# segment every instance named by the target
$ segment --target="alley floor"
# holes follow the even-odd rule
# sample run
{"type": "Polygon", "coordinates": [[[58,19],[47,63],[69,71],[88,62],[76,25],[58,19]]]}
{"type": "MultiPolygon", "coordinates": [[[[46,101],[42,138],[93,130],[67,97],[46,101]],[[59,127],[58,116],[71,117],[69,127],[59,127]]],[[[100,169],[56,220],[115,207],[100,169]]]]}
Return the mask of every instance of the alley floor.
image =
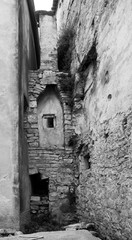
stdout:
{"type": "Polygon", "coordinates": [[[77,231],[73,230],[70,230],[66,231],[58,231],[46,232],[42,232],[30,234],[24,234],[16,236],[0,238],[0,239],[9,240],[101,240],[98,238],[93,236],[89,231],[85,230],[79,230],[77,231]]]}

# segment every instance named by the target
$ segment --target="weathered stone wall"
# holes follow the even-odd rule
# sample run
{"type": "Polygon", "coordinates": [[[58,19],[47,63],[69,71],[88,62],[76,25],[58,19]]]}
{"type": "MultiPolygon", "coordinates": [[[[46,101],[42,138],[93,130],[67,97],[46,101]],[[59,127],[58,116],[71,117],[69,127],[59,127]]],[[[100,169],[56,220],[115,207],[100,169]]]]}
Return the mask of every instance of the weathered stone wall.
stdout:
{"type": "Polygon", "coordinates": [[[31,199],[37,199],[34,197],[39,197],[39,201],[31,201],[31,213],[37,215],[46,214],[48,205],[49,209],[48,209],[54,218],[61,224],[67,223],[73,220],[76,214],[75,203],[75,183],[74,179],[75,165],[72,149],[69,143],[72,134],[71,119],[71,108],[69,98],[70,91],[64,87],[64,81],[66,82],[68,78],[70,78],[69,74],[57,72],[57,50],[56,46],[57,42],[57,34],[55,17],[48,13],[43,12],[39,12],[40,39],[41,57],[41,63],[40,70],[31,72],[29,78],[29,107],[25,121],[25,128],[27,135],[29,158],[29,173],[31,177],[32,194],[31,199]],[[33,182],[32,184],[33,175],[39,173],[42,181],[47,179],[48,185],[48,192],[38,193],[33,193],[33,182]],[[48,199],[46,207],[42,206],[45,195],[48,199]]]}
{"type": "Polygon", "coordinates": [[[57,23],[57,31],[60,32],[62,32],[60,31],[64,28],[67,21],[67,16],[71,6],[71,1],[69,0],[66,1],[60,0],[58,4],[57,13],[57,19],[56,17],[57,23]]]}
{"type": "Polygon", "coordinates": [[[28,170],[28,152],[26,138],[24,130],[24,117],[26,110],[28,106],[28,71],[32,69],[37,69],[39,65],[39,59],[37,59],[40,53],[36,51],[39,50],[39,44],[40,43],[36,42],[38,37],[37,34],[37,24],[35,18],[35,12],[34,5],[32,0],[27,1],[23,0],[19,4],[19,11],[17,16],[19,20],[18,31],[19,36],[18,41],[18,76],[19,80],[18,84],[19,90],[18,88],[19,94],[19,133],[18,131],[19,138],[18,142],[19,154],[18,158],[19,160],[19,183],[18,181],[20,191],[19,195],[20,203],[19,209],[20,213],[20,222],[21,230],[24,225],[28,223],[30,219],[30,186],[28,170]]]}
{"type": "MultiPolygon", "coordinates": [[[[29,156],[29,174],[38,173],[38,171],[41,175],[42,179],[49,179],[49,209],[53,216],[56,217],[56,220],[61,223],[67,222],[73,220],[75,213],[75,199],[73,204],[70,198],[76,193],[70,193],[70,187],[75,188],[74,173],[75,162],[74,161],[72,149],[69,145],[69,141],[72,134],[71,123],[71,108],[66,104],[69,98],[66,92],[62,92],[59,83],[62,80],[67,77],[67,74],[49,71],[40,69],[42,70],[30,72],[29,85],[29,106],[27,118],[25,118],[25,129],[27,133],[27,137],[29,156]],[[56,86],[58,89],[58,93],[60,97],[60,101],[62,105],[63,113],[64,143],[63,147],[51,145],[47,146],[43,146],[40,141],[39,124],[37,112],[37,100],[40,95],[45,93],[44,91],[47,85],[50,86],[56,86]],[[71,212],[71,207],[73,209],[71,212]]],[[[31,213],[38,214],[37,208],[38,210],[40,203],[44,200],[41,198],[36,209],[37,210],[31,213]]],[[[45,208],[43,208],[41,212],[45,213],[45,208]]],[[[32,209],[32,203],[31,205],[31,211],[32,209]]]]}
{"type": "MultiPolygon", "coordinates": [[[[39,15],[40,37],[41,59],[41,65],[40,70],[31,72],[29,78],[29,107],[25,121],[25,128],[27,135],[29,158],[29,172],[31,176],[36,173],[40,174],[42,180],[47,178],[48,182],[48,198],[49,210],[53,217],[61,224],[67,223],[73,220],[76,214],[75,203],[75,183],[74,179],[75,163],[71,146],[68,145],[72,134],[71,119],[71,108],[69,100],[69,89],[65,88],[64,81],[66,82],[70,76],[67,74],[58,72],[57,67],[57,51],[56,47],[57,41],[57,37],[55,17],[45,12],[40,12],[39,15]],[[54,126],[47,126],[44,122],[48,119],[44,119],[43,126],[40,126],[42,122],[43,114],[49,116],[54,114],[56,123],[54,126]],[[61,136],[61,141],[57,138],[61,136]]],[[[31,212],[38,215],[40,211],[39,207],[41,202],[43,204],[43,196],[37,196],[40,197],[40,202],[36,203],[36,211],[32,211],[32,201],[31,204],[31,212]]],[[[44,206],[41,213],[45,214],[45,210],[44,206]]]]}
{"type": "Polygon", "coordinates": [[[40,68],[48,70],[57,70],[57,48],[56,46],[57,38],[56,23],[55,16],[51,16],[47,14],[40,14],[39,17],[40,35],[40,40],[41,58],[41,63],[40,68]],[[52,28],[52,32],[51,30],[52,28]]]}
{"type": "Polygon", "coordinates": [[[62,23],[67,25],[72,24],[75,30],[74,48],[72,54],[72,59],[71,72],[75,74],[75,103],[73,115],[73,122],[78,139],[76,150],[80,175],[77,193],[79,197],[78,210],[81,219],[95,222],[98,229],[103,237],[114,239],[131,239],[132,229],[132,217],[131,213],[132,207],[132,183],[131,179],[132,157],[131,141],[132,111],[131,107],[132,99],[131,88],[132,90],[131,76],[132,78],[131,62],[132,46],[131,48],[132,34],[130,28],[132,21],[131,12],[132,4],[130,0],[124,1],[102,1],[87,1],[83,0],[77,1],[74,0],[69,2],[69,8],[63,9],[64,5],[62,4],[62,9],[57,12],[56,17],[60,19],[59,11],[65,11],[66,17],[62,18],[62,23]]]}

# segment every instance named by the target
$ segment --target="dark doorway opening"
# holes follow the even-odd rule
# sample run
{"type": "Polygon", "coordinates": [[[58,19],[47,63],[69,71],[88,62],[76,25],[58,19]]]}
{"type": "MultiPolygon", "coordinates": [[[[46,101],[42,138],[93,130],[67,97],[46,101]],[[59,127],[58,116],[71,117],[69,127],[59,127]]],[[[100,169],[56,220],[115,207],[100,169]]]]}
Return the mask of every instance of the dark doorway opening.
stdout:
{"type": "Polygon", "coordinates": [[[31,175],[30,176],[31,183],[32,195],[37,196],[43,197],[44,196],[48,196],[49,194],[49,180],[48,178],[44,179],[41,179],[41,174],[39,173],[31,175]]]}

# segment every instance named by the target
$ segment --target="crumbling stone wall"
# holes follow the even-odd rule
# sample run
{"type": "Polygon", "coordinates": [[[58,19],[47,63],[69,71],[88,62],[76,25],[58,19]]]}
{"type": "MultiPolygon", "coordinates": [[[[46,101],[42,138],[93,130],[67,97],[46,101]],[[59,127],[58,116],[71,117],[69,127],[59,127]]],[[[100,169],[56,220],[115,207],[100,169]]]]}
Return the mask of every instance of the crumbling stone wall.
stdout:
{"type": "Polygon", "coordinates": [[[69,2],[69,7],[64,10],[65,4],[61,4],[61,9],[57,10],[56,17],[62,20],[62,24],[68,27],[71,23],[75,30],[74,47],[72,54],[72,58],[71,71],[75,76],[74,108],[72,118],[73,123],[78,140],[75,149],[80,174],[77,192],[79,197],[78,206],[78,211],[80,218],[89,221],[94,221],[102,236],[108,239],[131,239],[132,229],[132,217],[131,213],[132,207],[132,200],[131,161],[132,157],[131,148],[132,110],[131,105],[132,101],[131,94],[132,85],[131,80],[132,75],[131,64],[131,57],[132,49],[131,45],[132,37],[132,33],[129,27],[132,23],[131,11],[132,3],[129,1],[107,1],[103,0],[97,1],[74,0],[69,2]],[[61,18],[60,12],[62,11],[66,15],[61,18]]]}
{"type": "Polygon", "coordinates": [[[39,27],[40,37],[41,62],[39,70],[30,72],[28,93],[29,99],[29,107],[25,119],[25,128],[28,145],[29,167],[29,172],[31,183],[31,214],[37,215],[46,215],[50,212],[53,218],[60,224],[67,224],[75,219],[76,215],[76,210],[75,206],[76,202],[75,191],[75,185],[74,174],[76,166],[75,160],[73,154],[72,148],[69,143],[72,134],[71,117],[71,111],[72,111],[69,100],[71,98],[69,89],[63,86],[64,81],[66,82],[70,77],[68,73],[58,72],[57,65],[57,34],[55,17],[52,12],[38,11],[37,19],[39,27]],[[38,181],[38,189],[44,180],[46,185],[46,186],[43,185],[42,189],[36,190],[37,186],[35,181],[38,181]],[[46,192],[42,192],[43,188],[46,192]]]}
{"type": "MultiPolygon", "coordinates": [[[[67,93],[61,91],[61,79],[68,78],[67,74],[57,72],[49,71],[42,70],[30,72],[29,83],[29,107],[25,121],[25,130],[27,134],[27,138],[29,155],[29,174],[37,173],[41,174],[42,179],[49,179],[49,210],[59,223],[67,223],[73,220],[76,214],[75,209],[75,198],[74,203],[70,202],[70,198],[74,193],[70,193],[70,187],[73,186],[75,190],[74,174],[75,164],[72,149],[69,145],[69,140],[71,136],[72,132],[71,121],[71,107],[67,103],[69,98],[67,93]],[[46,147],[40,144],[40,138],[38,126],[37,105],[37,100],[40,94],[43,93],[46,88],[47,84],[56,86],[58,89],[63,110],[64,122],[63,121],[64,129],[64,144],[62,147],[58,147],[52,146],[46,147]],[[72,205],[72,211],[70,210],[72,205]]],[[[47,210],[47,206],[41,206],[41,212],[39,206],[43,204],[43,199],[41,198],[35,201],[31,197],[31,212],[34,214],[43,213],[47,210]]]]}

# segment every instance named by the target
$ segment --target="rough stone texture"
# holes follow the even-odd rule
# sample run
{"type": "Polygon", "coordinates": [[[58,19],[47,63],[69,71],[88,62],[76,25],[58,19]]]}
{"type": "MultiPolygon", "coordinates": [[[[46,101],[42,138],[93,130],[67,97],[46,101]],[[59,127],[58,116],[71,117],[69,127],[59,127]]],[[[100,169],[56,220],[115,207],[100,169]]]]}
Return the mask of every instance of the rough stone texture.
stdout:
{"type": "MultiPolygon", "coordinates": [[[[57,41],[55,27],[56,25],[54,16],[44,15],[44,16],[40,14],[39,18],[40,30],[41,58],[41,66],[40,70],[31,72],[29,78],[29,107],[25,121],[25,129],[27,137],[29,156],[29,173],[40,173],[42,179],[49,179],[49,194],[48,192],[49,209],[52,214],[60,224],[68,223],[74,219],[76,215],[75,202],[76,204],[75,193],[75,184],[74,178],[75,164],[72,149],[69,145],[69,141],[72,134],[71,119],[71,108],[68,103],[69,99],[69,92],[61,88],[61,81],[65,80],[69,77],[68,74],[58,72],[56,68],[57,64],[56,47],[57,41]],[[42,126],[42,117],[46,115],[55,114],[56,123],[54,127],[49,128],[45,125],[45,121],[42,126]],[[46,34],[48,30],[48,34],[46,34]]],[[[39,203],[37,204],[35,214],[38,214],[39,210],[39,203]]],[[[40,198],[40,202],[42,203],[42,198],[40,198]]],[[[32,209],[32,202],[31,207],[32,209]]]]}
{"type": "MultiPolygon", "coordinates": [[[[37,100],[38,96],[42,93],[46,86],[47,79],[41,77],[46,75],[44,70],[40,70],[36,72],[31,72],[30,76],[29,85],[29,105],[28,114],[25,120],[25,130],[27,134],[27,138],[29,155],[29,174],[31,171],[31,174],[39,172],[43,178],[49,178],[49,208],[53,215],[57,215],[57,221],[62,221],[62,219],[66,219],[66,223],[72,220],[74,214],[71,211],[71,205],[73,208],[73,212],[75,213],[74,208],[68,197],[72,197],[72,192],[70,195],[69,190],[70,186],[75,186],[74,175],[74,167],[75,163],[74,162],[73,153],[71,147],[68,147],[68,143],[71,135],[71,111],[68,105],[64,104],[67,102],[67,97],[65,93],[60,92],[61,99],[63,107],[64,123],[64,146],[62,147],[49,146],[48,148],[40,144],[39,135],[37,109],[37,100]],[[64,210],[65,216],[61,216],[64,210]]],[[[56,79],[61,77],[62,74],[57,73],[56,79]]],[[[51,82],[51,76],[52,76],[50,71],[50,84],[51,82]]],[[[53,82],[54,80],[54,73],[53,71],[53,82]]]]}
{"type": "Polygon", "coordinates": [[[36,197],[31,197],[30,208],[31,206],[31,214],[35,215],[34,214],[38,216],[44,214],[45,216],[47,215],[48,217],[49,211],[49,198],[47,196],[42,198],[44,199],[42,200],[41,201],[39,197],[39,200],[35,199],[37,197],[35,196],[36,197]]]}
{"type": "Polygon", "coordinates": [[[25,128],[29,130],[27,130],[28,135],[27,135],[29,146],[39,146],[39,134],[38,125],[37,104],[37,100],[40,95],[44,93],[44,89],[45,90],[47,85],[54,85],[57,87],[60,99],[62,106],[64,118],[63,120],[64,128],[64,144],[63,148],[66,144],[68,146],[69,139],[72,134],[71,119],[71,108],[68,104],[69,96],[67,92],[63,92],[62,93],[60,84],[61,80],[62,78],[62,80],[67,78],[67,74],[63,73],[41,70],[37,71],[34,71],[30,73],[29,82],[29,108],[28,112],[27,121],[25,125],[25,128]]]}
{"type": "Polygon", "coordinates": [[[56,18],[57,22],[57,32],[58,32],[60,33],[63,28],[64,27],[65,27],[67,17],[68,13],[68,9],[70,9],[70,0],[65,1],[61,0],[60,0],[58,4],[57,13],[56,17],[58,18],[56,18]]]}
{"type": "Polygon", "coordinates": [[[78,211],[81,218],[90,221],[94,221],[101,234],[108,239],[118,239],[122,240],[131,239],[132,231],[132,217],[131,213],[132,207],[132,183],[131,179],[132,159],[131,139],[132,121],[132,96],[131,92],[132,86],[131,80],[132,76],[132,72],[131,67],[132,61],[131,57],[132,51],[131,43],[132,39],[132,33],[130,29],[132,22],[131,12],[132,4],[130,0],[124,1],[105,1],[101,0],[97,1],[74,0],[69,2],[69,6],[65,9],[66,4],[62,3],[61,7],[56,14],[57,19],[61,20],[62,25],[66,25],[73,24],[76,32],[75,37],[75,47],[72,53],[72,60],[71,71],[76,75],[75,87],[75,102],[73,118],[73,123],[75,127],[75,132],[78,137],[78,142],[76,146],[76,151],[80,176],[79,179],[79,185],[77,190],[79,198],[78,205],[78,211]],[[84,96],[80,98],[82,87],[84,96]],[[60,13],[64,11],[63,18],[60,13]],[[79,87],[78,81],[81,83],[79,87]]]}

